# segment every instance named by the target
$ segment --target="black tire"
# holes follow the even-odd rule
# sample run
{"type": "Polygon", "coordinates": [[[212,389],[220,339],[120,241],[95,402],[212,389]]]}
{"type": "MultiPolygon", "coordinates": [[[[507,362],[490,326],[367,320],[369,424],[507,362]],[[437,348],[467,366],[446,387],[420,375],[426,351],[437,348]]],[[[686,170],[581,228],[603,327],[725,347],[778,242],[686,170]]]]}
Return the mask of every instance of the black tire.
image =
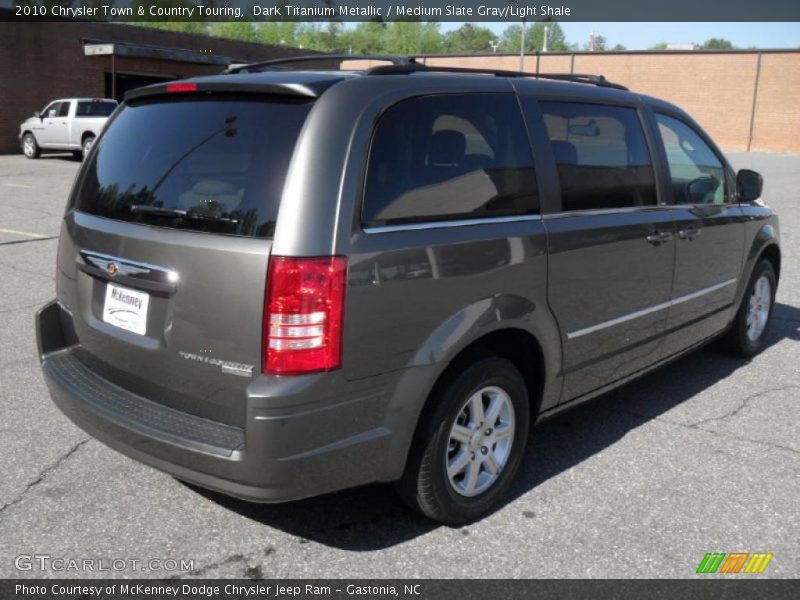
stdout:
{"type": "MultiPolygon", "coordinates": [[[[516,367],[508,360],[501,358],[483,358],[454,374],[431,399],[431,409],[424,413],[412,446],[405,472],[396,486],[400,495],[409,506],[434,520],[447,524],[461,524],[481,516],[500,500],[511,484],[523,457],[530,424],[530,402],[524,379],[516,367]],[[447,461],[452,459],[452,453],[469,450],[466,445],[455,448],[451,445],[450,434],[452,428],[471,396],[489,386],[504,391],[512,407],[514,428],[504,465],[486,489],[474,496],[466,496],[456,491],[447,474],[447,461]]],[[[491,480],[492,475],[481,466],[480,473],[491,480]]],[[[479,461],[483,461],[480,451],[471,453],[473,463],[477,453],[479,461]]],[[[475,429],[482,431],[491,431],[487,423],[475,429]]],[[[468,462],[463,476],[465,480],[471,466],[468,462]]],[[[477,444],[485,449],[482,441],[477,444]]]]}
{"type": "Polygon", "coordinates": [[[81,156],[84,160],[87,157],[93,145],[95,140],[95,136],[89,135],[83,139],[82,144],[82,149],[81,156]]]}
{"type": "Polygon", "coordinates": [[[28,132],[24,134],[22,141],[22,146],[24,157],[31,159],[38,159],[41,154],[41,150],[36,140],[35,136],[32,133],[28,132]]]}
{"type": "Polygon", "coordinates": [[[73,157],[79,160],[81,160],[83,157],[83,152],[79,150],[73,150],[72,153],[73,157]]]}
{"type": "Polygon", "coordinates": [[[774,269],[770,261],[761,259],[755,266],[740,306],[730,328],[721,341],[724,349],[731,354],[742,357],[752,357],[765,349],[769,335],[777,284],[777,280],[774,269]],[[748,319],[751,303],[756,285],[763,276],[770,284],[770,302],[768,310],[766,323],[758,336],[753,339],[748,333],[748,319]]]}

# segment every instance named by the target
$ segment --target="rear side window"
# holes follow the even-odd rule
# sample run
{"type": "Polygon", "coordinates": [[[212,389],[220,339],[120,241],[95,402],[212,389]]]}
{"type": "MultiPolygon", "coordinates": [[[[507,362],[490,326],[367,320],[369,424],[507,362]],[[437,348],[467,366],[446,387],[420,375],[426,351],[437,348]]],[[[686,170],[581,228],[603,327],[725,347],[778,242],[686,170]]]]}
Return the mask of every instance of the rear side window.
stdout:
{"type": "Polygon", "coordinates": [[[116,103],[98,100],[99,101],[78,101],[76,112],[76,117],[109,117],[117,105],[116,103]]]}
{"type": "Polygon", "coordinates": [[[101,138],[82,175],[74,204],[77,210],[102,217],[174,228],[257,237],[272,237],[288,165],[301,129],[311,107],[308,101],[249,99],[214,96],[203,98],[183,98],[140,103],[124,107],[101,138]]]}
{"type": "Polygon", "coordinates": [[[576,103],[540,102],[541,108],[558,170],[562,195],[562,210],[567,211],[656,205],[657,201],[654,173],[642,127],[635,109],[622,107],[576,103]]]}
{"type": "Polygon", "coordinates": [[[472,95],[433,95],[405,100],[389,108],[379,120],[373,136],[366,177],[362,216],[364,225],[373,226],[532,214],[539,210],[532,155],[518,104],[514,96],[509,94],[476,94],[472,95]]]}

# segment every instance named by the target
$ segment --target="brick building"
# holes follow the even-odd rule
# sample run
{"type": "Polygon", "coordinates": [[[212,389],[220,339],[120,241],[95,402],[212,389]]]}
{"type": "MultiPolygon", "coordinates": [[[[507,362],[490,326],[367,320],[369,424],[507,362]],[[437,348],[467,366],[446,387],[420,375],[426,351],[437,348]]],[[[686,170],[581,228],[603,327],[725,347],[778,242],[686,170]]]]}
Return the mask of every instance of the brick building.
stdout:
{"type": "Polygon", "coordinates": [[[19,152],[18,131],[19,124],[53,99],[80,96],[121,98],[128,89],[156,82],[195,75],[219,73],[231,62],[250,62],[310,52],[299,49],[273,46],[108,23],[92,22],[72,22],[22,23],[0,22],[0,154],[19,152]]]}
{"type": "MultiPolygon", "coordinates": [[[[795,50],[677,51],[655,51],[550,53],[524,56],[524,71],[534,72],[602,74],[612,81],[623,84],[634,91],[670,101],[690,113],[725,150],[753,150],[800,153],[800,49],[795,50]]],[[[520,70],[520,55],[500,54],[480,55],[431,55],[419,58],[430,65],[520,70]]]]}

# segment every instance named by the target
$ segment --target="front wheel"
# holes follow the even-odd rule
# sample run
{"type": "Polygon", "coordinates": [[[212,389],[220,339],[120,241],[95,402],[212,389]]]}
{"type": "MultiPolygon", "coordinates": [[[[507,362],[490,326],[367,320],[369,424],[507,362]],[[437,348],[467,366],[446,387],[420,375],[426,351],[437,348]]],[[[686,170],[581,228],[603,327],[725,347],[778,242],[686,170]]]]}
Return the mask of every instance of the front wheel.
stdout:
{"type": "Polygon", "coordinates": [[[744,297],[730,329],[723,340],[726,349],[736,355],[744,357],[751,357],[761,352],[766,346],[774,303],[777,281],[773,265],[767,260],[760,260],[755,267],[744,297]]]}
{"type": "Polygon", "coordinates": [[[23,137],[22,146],[23,152],[26,158],[31,159],[36,159],[40,157],[41,152],[39,147],[34,136],[30,133],[26,133],[23,137]]]}
{"type": "Polygon", "coordinates": [[[420,424],[405,472],[397,487],[400,494],[410,506],[432,519],[448,524],[458,524],[474,519],[488,511],[507,491],[519,467],[527,440],[530,418],[529,397],[523,376],[511,362],[502,358],[486,358],[477,361],[453,377],[431,401],[435,407],[420,424]]]}

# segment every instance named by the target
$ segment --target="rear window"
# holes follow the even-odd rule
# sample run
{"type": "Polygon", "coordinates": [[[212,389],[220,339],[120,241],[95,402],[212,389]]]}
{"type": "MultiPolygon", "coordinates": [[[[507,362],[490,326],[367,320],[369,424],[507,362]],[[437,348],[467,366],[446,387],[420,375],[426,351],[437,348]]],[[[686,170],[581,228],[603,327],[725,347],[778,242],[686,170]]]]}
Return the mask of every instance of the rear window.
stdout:
{"type": "Polygon", "coordinates": [[[280,99],[247,99],[216,96],[212,98],[173,99],[132,104],[121,111],[98,143],[84,172],[76,197],[75,209],[97,216],[167,227],[254,237],[272,237],[288,165],[301,128],[311,107],[311,102],[280,99]]]}
{"type": "Polygon", "coordinates": [[[99,100],[97,101],[79,101],[77,105],[76,117],[109,117],[111,114],[117,106],[116,102],[104,101],[99,100]]]}

